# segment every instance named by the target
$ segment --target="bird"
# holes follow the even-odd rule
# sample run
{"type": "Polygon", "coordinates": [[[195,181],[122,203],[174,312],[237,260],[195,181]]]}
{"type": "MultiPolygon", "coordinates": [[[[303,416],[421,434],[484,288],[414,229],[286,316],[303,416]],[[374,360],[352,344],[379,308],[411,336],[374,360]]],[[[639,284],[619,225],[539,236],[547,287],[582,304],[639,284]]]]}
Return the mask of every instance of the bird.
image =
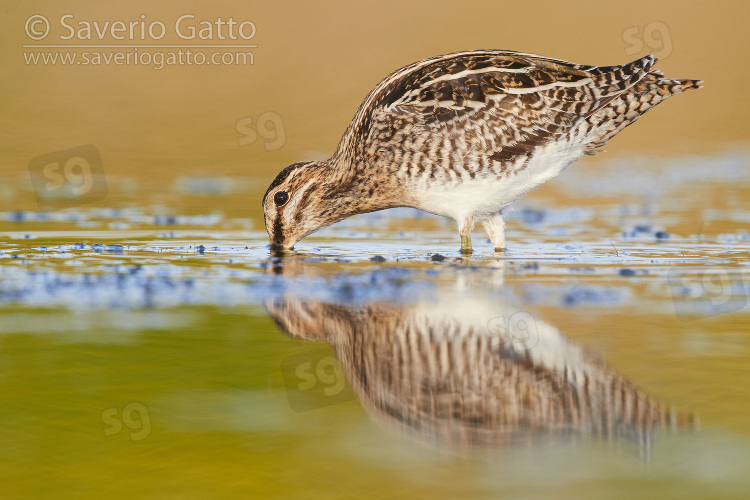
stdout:
{"type": "MultiPolygon", "coordinates": [[[[500,446],[553,437],[591,436],[605,439],[647,442],[661,431],[693,427],[694,417],[653,398],[593,353],[568,340],[556,327],[501,300],[477,294],[465,298],[441,294],[436,302],[408,304],[377,301],[364,304],[329,302],[301,295],[290,288],[283,295],[266,298],[264,305],[281,330],[296,338],[330,343],[345,378],[369,415],[384,427],[452,447],[500,446]]],[[[342,395],[343,384],[334,368],[334,379],[318,380],[323,401],[342,395]]],[[[315,367],[318,361],[308,356],[304,362],[315,367]]],[[[297,388],[297,380],[286,385],[297,388]]]]}
{"type": "Polygon", "coordinates": [[[596,154],[610,139],[656,105],[675,94],[702,87],[702,80],[668,79],[654,67],[657,60],[652,54],[620,66],[588,66],[534,54],[503,50],[473,50],[436,56],[410,64],[389,74],[374,87],[361,103],[331,158],[321,161],[303,161],[285,167],[273,180],[262,199],[265,224],[273,250],[291,250],[298,241],[316,231],[351,216],[396,207],[411,207],[456,220],[463,254],[472,254],[471,233],[476,222],[483,224],[496,253],[506,248],[504,210],[522,195],[544,183],[583,156],[596,154]]]}

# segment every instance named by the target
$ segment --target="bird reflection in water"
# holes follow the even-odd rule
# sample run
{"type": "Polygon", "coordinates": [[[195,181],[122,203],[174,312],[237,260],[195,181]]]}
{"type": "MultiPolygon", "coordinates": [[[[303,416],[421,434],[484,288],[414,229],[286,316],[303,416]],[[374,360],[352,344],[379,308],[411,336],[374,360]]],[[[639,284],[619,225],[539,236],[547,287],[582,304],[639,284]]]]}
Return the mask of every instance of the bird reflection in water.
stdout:
{"type": "Polygon", "coordinates": [[[266,301],[266,308],[280,327],[291,336],[314,341],[324,341],[331,345],[346,377],[365,410],[381,425],[444,446],[491,446],[538,441],[543,438],[593,437],[616,440],[625,439],[647,448],[658,431],[691,425],[691,416],[676,412],[649,396],[593,354],[565,338],[555,327],[481,288],[466,290],[466,279],[461,279],[463,291],[443,291],[436,300],[421,300],[407,305],[383,301],[355,304],[322,302],[290,292],[266,301]]]}

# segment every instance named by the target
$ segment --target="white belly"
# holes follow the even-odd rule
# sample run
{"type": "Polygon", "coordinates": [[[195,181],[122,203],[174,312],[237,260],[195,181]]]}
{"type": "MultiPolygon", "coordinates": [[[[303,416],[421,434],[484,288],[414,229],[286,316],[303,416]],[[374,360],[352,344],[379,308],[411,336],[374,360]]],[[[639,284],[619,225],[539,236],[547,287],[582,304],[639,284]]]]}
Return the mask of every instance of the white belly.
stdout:
{"type": "Polygon", "coordinates": [[[460,222],[469,217],[478,222],[500,211],[524,194],[559,174],[566,167],[583,156],[584,146],[578,140],[555,142],[537,150],[525,169],[517,173],[497,179],[494,175],[483,177],[480,171],[473,180],[465,172],[460,179],[447,184],[425,181],[416,185],[414,194],[421,205],[417,208],[436,214],[450,217],[460,222]]]}

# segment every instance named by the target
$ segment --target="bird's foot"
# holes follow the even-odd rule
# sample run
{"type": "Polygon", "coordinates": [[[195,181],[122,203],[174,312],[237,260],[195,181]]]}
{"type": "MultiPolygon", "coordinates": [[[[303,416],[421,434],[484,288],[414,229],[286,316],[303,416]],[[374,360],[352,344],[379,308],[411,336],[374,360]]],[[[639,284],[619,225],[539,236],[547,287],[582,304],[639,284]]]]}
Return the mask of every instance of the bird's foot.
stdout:
{"type": "Polygon", "coordinates": [[[473,250],[472,248],[470,236],[461,236],[461,253],[465,255],[468,255],[472,254],[473,250]]]}

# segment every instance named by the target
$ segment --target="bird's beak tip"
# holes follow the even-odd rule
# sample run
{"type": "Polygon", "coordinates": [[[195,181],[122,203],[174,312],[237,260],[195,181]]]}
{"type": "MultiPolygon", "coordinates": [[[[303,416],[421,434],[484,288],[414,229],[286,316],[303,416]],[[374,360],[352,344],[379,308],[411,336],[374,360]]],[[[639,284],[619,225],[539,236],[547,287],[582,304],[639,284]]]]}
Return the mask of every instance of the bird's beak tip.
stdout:
{"type": "Polygon", "coordinates": [[[268,247],[271,251],[276,252],[280,252],[291,251],[293,248],[293,244],[291,245],[286,245],[282,243],[272,242],[271,242],[268,247]]]}

